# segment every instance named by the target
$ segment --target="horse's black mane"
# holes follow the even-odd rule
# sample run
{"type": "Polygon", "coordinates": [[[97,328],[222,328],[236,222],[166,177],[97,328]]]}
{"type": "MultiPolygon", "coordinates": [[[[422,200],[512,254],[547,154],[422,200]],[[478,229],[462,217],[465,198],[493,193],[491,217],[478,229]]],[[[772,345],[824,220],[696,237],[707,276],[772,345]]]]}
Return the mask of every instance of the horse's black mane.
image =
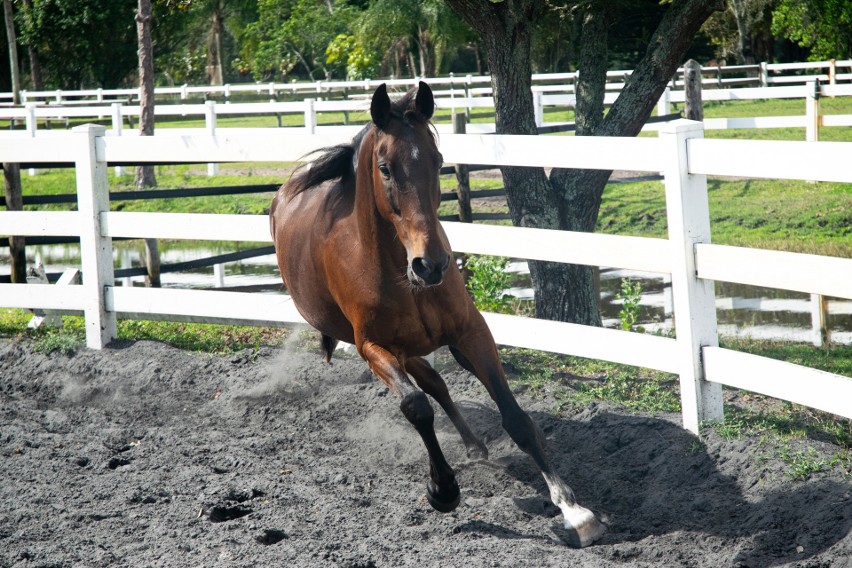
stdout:
{"type": "MultiPolygon", "coordinates": [[[[372,122],[366,125],[349,143],[329,147],[318,150],[321,154],[318,158],[304,165],[293,174],[289,184],[289,190],[294,195],[315,187],[327,181],[339,178],[343,179],[354,177],[358,152],[365,136],[373,126],[372,122]]],[[[413,101],[417,90],[413,89],[391,104],[390,115],[409,123],[419,120],[423,121],[419,114],[411,110],[413,101]]]]}

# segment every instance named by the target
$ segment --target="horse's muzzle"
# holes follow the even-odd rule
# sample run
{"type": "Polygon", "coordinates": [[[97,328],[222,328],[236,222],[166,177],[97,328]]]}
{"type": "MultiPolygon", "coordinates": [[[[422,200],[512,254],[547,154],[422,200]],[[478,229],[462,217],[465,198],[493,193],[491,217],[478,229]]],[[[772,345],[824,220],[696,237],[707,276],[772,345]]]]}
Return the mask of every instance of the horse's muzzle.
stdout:
{"type": "Polygon", "coordinates": [[[442,283],[445,272],[449,265],[450,255],[445,252],[442,252],[439,259],[435,260],[425,256],[421,257],[415,257],[411,262],[408,268],[407,275],[409,280],[413,285],[425,287],[438,285],[442,283]]]}

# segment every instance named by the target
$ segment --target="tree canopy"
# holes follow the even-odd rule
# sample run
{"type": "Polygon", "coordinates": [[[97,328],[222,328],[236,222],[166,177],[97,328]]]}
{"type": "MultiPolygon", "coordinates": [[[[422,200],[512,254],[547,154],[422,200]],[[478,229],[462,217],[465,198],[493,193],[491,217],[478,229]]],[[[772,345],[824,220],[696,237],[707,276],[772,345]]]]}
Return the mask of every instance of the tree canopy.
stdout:
{"type": "MultiPolygon", "coordinates": [[[[490,69],[483,39],[442,0],[153,0],[157,84],[335,79],[374,77],[432,76],[449,73],[484,73],[490,69]]],[[[116,87],[136,84],[135,0],[15,0],[14,5],[25,87],[33,88],[33,69],[39,61],[44,88],[116,87]]],[[[705,62],[714,59],[731,63],[761,60],[779,61],[852,57],[852,4],[844,0],[727,0],[727,10],[711,17],[693,41],[689,55],[705,62]]],[[[538,4],[547,16],[537,19],[531,32],[530,59],[532,72],[575,71],[579,66],[583,19],[588,0],[541,0],[538,4]]],[[[608,68],[628,69],[636,66],[670,3],[657,0],[614,0],[604,3],[608,45],[606,63],[608,68]]],[[[0,63],[0,87],[8,83],[8,63],[0,63]]]]}

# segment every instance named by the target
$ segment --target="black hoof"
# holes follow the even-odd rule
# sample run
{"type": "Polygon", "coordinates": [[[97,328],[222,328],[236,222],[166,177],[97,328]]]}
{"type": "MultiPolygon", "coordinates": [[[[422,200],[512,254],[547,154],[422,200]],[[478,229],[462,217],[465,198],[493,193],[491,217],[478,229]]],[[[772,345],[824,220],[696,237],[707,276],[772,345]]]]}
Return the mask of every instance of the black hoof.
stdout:
{"type": "Polygon", "coordinates": [[[456,509],[460,501],[460,491],[455,479],[449,487],[440,489],[431,479],[427,484],[427,499],[430,505],[436,510],[443,513],[447,513],[456,509]]]}

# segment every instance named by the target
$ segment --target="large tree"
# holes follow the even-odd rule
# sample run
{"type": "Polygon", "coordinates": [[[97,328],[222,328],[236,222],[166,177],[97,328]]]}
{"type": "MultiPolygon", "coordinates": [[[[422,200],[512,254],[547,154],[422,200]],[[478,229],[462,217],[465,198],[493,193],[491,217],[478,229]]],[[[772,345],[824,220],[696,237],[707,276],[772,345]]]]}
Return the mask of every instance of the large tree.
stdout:
{"type": "MultiPolygon", "coordinates": [[[[572,8],[580,26],[576,119],[578,136],[636,136],[640,131],[704,21],[715,11],[723,7],[723,0],[676,0],[669,5],[649,40],[645,51],[613,106],[604,114],[604,99],[608,54],[608,19],[612,11],[627,3],[590,0],[579,2],[545,2],[538,0],[446,0],[448,4],[481,35],[487,52],[495,100],[496,124],[498,134],[536,134],[531,87],[531,39],[538,23],[547,18],[554,7],[572,8]]],[[[611,172],[598,170],[553,169],[549,176],[539,168],[503,167],[502,172],[513,222],[517,226],[592,232],[596,224],[603,192],[611,172]]],[[[537,317],[595,325],[601,324],[594,274],[591,267],[532,261],[530,266],[535,294],[537,317]]]]}

